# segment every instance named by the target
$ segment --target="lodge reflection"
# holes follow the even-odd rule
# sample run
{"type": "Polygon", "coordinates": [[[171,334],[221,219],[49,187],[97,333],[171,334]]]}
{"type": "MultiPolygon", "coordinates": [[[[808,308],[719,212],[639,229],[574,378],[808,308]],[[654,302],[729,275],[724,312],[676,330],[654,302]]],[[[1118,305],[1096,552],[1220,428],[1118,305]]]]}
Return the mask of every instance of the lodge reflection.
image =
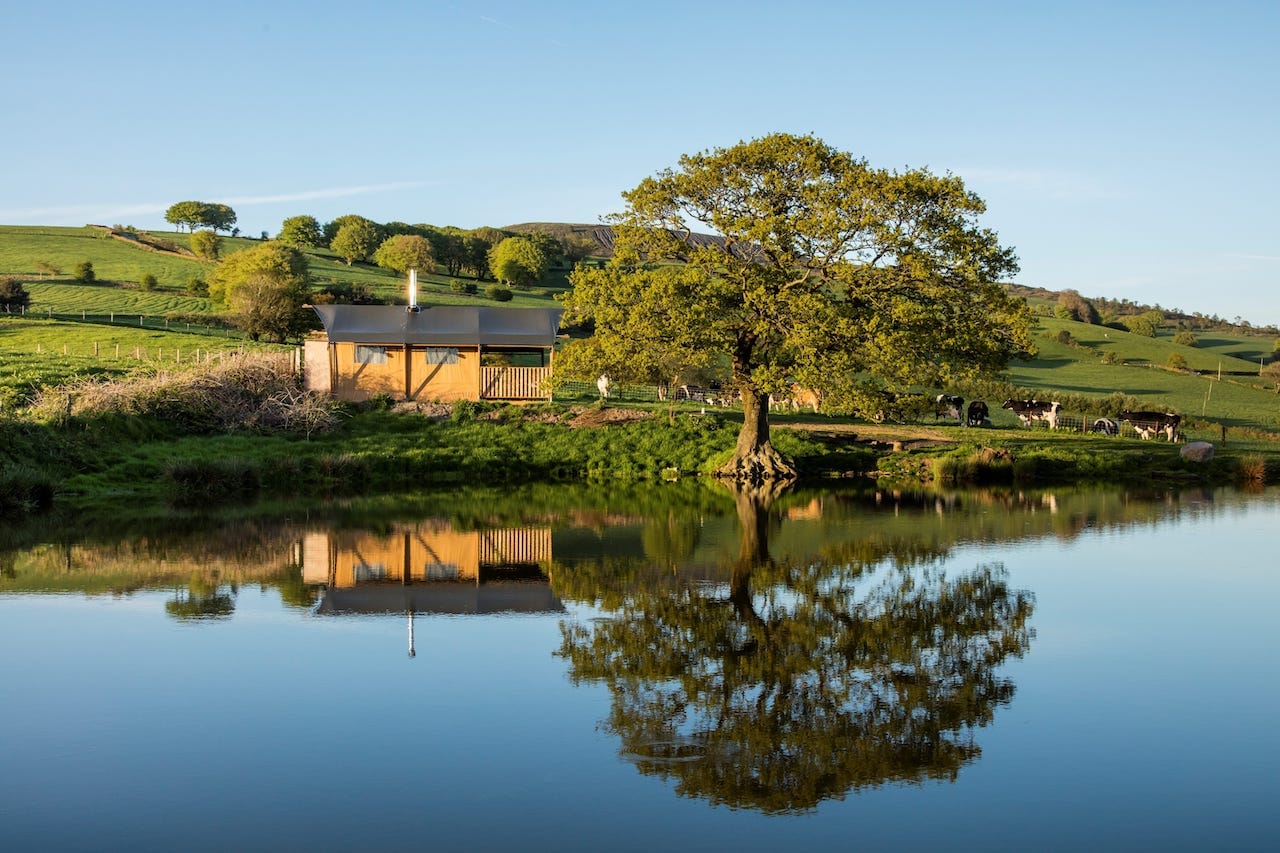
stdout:
{"type": "Polygon", "coordinates": [[[303,540],[303,582],[324,587],[317,614],[423,613],[474,614],[505,612],[546,612],[563,610],[542,570],[551,560],[551,530],[550,526],[463,530],[441,519],[395,525],[387,532],[322,530],[308,533],[303,540]]]}
{"type": "Polygon", "coordinates": [[[555,587],[561,597],[600,605],[605,618],[563,622],[561,651],[574,681],[602,683],[611,691],[611,712],[603,727],[621,741],[621,753],[642,772],[669,779],[681,795],[768,812],[803,811],[857,789],[891,782],[954,778],[961,766],[981,755],[973,734],[1013,697],[1014,685],[997,671],[1004,661],[1028,651],[1033,596],[1010,588],[1000,566],[981,566],[957,576],[901,568],[920,561],[881,547],[844,549],[853,556],[836,562],[819,555],[781,560],[770,557],[769,540],[790,513],[771,510],[772,496],[738,494],[736,503],[741,537],[737,558],[724,566],[718,582],[660,573],[638,566],[557,566],[555,587]]]}

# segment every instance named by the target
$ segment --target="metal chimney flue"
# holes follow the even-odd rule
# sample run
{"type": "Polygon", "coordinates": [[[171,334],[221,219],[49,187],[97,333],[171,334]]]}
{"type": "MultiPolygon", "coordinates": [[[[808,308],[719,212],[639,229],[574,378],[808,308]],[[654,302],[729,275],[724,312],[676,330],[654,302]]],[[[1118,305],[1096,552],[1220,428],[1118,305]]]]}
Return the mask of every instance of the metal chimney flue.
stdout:
{"type": "Polygon", "coordinates": [[[409,304],[407,309],[409,313],[417,313],[421,310],[417,303],[417,274],[416,269],[409,269],[409,275],[408,294],[409,304]]]}

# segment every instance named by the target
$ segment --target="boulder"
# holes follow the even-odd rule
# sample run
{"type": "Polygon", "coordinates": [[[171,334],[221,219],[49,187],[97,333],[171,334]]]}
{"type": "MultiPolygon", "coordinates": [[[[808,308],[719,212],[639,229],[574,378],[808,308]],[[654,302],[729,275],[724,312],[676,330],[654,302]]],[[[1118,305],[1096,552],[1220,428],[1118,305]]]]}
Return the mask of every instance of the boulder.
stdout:
{"type": "Polygon", "coordinates": [[[1214,456],[1214,447],[1210,442],[1197,441],[1187,443],[1181,448],[1180,453],[1181,457],[1190,461],[1203,463],[1212,460],[1214,456]]]}

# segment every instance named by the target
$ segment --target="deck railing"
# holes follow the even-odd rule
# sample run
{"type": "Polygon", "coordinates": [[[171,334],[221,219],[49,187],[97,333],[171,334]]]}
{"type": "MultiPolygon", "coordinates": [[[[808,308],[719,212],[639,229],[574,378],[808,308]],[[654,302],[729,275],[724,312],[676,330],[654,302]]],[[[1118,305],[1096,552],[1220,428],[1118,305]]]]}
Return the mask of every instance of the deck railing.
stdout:
{"type": "Polygon", "coordinates": [[[549,393],[542,387],[545,380],[550,379],[551,367],[481,366],[480,399],[522,400],[549,399],[549,393]]]}

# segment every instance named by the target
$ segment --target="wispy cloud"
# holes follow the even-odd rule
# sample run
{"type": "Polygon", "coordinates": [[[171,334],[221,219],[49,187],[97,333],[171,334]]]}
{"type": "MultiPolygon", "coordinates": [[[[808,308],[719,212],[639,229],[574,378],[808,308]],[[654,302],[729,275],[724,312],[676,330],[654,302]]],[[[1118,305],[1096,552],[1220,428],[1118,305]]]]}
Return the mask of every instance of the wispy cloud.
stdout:
{"type": "MultiPolygon", "coordinates": [[[[30,222],[53,225],[64,224],[107,223],[118,222],[133,217],[164,213],[173,201],[160,202],[144,202],[116,205],[70,205],[0,209],[0,222],[19,224],[30,222]]],[[[409,181],[401,182],[325,188],[270,195],[244,196],[208,196],[206,200],[242,207],[258,205],[358,196],[438,185],[440,181],[409,181]]]]}
{"type": "Polygon", "coordinates": [[[1256,260],[1272,262],[1280,262],[1280,256],[1243,253],[1224,253],[1223,257],[1229,258],[1251,260],[1256,260]]]}
{"type": "Polygon", "coordinates": [[[411,181],[391,183],[329,188],[271,195],[231,197],[217,198],[213,200],[232,205],[251,206],[259,204],[268,204],[355,196],[396,191],[440,184],[440,181],[411,181]]]}
{"type": "Polygon", "coordinates": [[[1019,169],[977,166],[956,169],[955,173],[971,184],[997,185],[1058,200],[1075,201],[1090,201],[1120,197],[1124,194],[1113,186],[1104,184],[1088,176],[1051,170],[1019,169]]]}

